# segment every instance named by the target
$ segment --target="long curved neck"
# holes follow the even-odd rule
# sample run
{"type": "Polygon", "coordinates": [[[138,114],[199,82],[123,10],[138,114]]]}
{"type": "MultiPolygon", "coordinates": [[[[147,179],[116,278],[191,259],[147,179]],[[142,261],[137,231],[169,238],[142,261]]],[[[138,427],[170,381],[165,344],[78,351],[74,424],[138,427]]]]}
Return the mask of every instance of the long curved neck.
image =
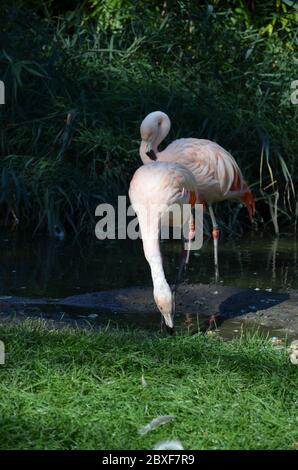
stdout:
{"type": "MultiPolygon", "coordinates": [[[[145,254],[147,260],[150,266],[153,285],[155,291],[161,291],[161,290],[170,288],[165,277],[161,254],[159,249],[157,254],[157,252],[152,252],[148,255],[145,254]]],[[[144,248],[144,253],[145,251],[145,246],[144,248]]]]}
{"type": "Polygon", "coordinates": [[[158,308],[163,317],[166,324],[169,328],[173,329],[173,320],[172,315],[173,299],[170,287],[165,277],[162,260],[159,237],[160,231],[159,223],[160,219],[159,215],[154,216],[148,220],[148,215],[142,211],[138,215],[139,225],[141,230],[144,253],[151,269],[151,275],[153,283],[153,292],[155,301],[158,308]]]}
{"type": "Polygon", "coordinates": [[[147,227],[147,220],[139,213],[138,216],[142,237],[144,254],[150,266],[154,290],[159,290],[165,288],[169,288],[165,275],[163,267],[162,257],[160,248],[159,233],[159,220],[151,220],[147,227]]]}
{"type": "MultiPolygon", "coordinates": [[[[140,146],[139,153],[142,160],[143,164],[152,163],[152,159],[146,154],[147,150],[148,142],[142,140],[140,146]]],[[[156,150],[155,153],[158,153],[156,150]]],[[[153,150],[153,147],[152,148],[153,150]]]]}
{"type": "Polygon", "coordinates": [[[143,247],[145,256],[150,266],[152,279],[153,283],[154,289],[158,289],[158,290],[168,284],[166,280],[164,271],[163,266],[162,257],[160,247],[159,237],[155,238],[143,237],[143,247]]]}

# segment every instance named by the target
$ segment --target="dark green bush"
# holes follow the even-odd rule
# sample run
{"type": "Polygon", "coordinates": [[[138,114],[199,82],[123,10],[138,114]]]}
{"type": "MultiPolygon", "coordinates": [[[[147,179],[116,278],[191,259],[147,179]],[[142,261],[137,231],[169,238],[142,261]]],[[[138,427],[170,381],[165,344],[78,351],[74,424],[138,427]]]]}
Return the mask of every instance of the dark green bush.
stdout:
{"type": "MultiPolygon", "coordinates": [[[[70,231],[94,230],[94,208],[102,199],[111,201],[119,193],[124,194],[133,171],[140,163],[138,155],[140,121],[147,113],[160,108],[171,116],[173,127],[167,142],[179,136],[193,136],[215,140],[230,151],[239,163],[258,200],[258,219],[260,228],[264,223],[292,223],[297,217],[297,210],[295,165],[298,153],[297,128],[298,107],[290,103],[291,82],[298,78],[295,56],[297,20],[297,10],[287,2],[211,1],[207,2],[167,1],[90,0],[83,2],[66,2],[63,7],[57,1],[4,2],[0,19],[0,77],[6,84],[6,105],[0,107],[1,133],[1,204],[4,221],[33,229],[48,229],[52,234],[56,224],[70,231]]],[[[245,212],[236,222],[234,210],[219,211],[225,227],[246,225],[245,212]]],[[[225,209],[235,208],[232,202],[225,209]]]]}

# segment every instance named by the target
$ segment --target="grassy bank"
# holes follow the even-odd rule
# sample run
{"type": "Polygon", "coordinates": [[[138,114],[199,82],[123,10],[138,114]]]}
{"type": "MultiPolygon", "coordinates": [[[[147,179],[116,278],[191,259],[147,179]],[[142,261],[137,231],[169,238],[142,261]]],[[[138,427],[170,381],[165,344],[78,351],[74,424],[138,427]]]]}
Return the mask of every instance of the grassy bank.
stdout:
{"type": "Polygon", "coordinates": [[[151,449],[158,440],[172,437],[180,439],[186,449],[292,449],[298,447],[297,416],[298,369],[290,363],[285,348],[277,349],[267,340],[257,335],[226,342],[216,337],[205,335],[167,337],[147,336],[140,332],[101,332],[50,329],[37,322],[28,321],[20,325],[0,325],[0,338],[6,345],[6,364],[0,366],[1,421],[0,432],[0,449],[151,449]],[[175,414],[176,419],[143,436],[138,434],[139,428],[157,416],[175,414]],[[148,386],[141,385],[142,374],[148,386]]]}
{"type": "MultiPolygon", "coordinates": [[[[0,108],[1,144],[0,172],[1,190],[0,205],[8,225],[48,231],[51,235],[63,229],[68,233],[94,230],[96,205],[100,202],[113,201],[116,195],[125,193],[131,176],[140,163],[138,154],[140,122],[148,112],[158,109],[166,111],[172,119],[173,127],[167,143],[175,138],[193,136],[215,140],[234,154],[258,200],[258,220],[262,228],[267,222],[273,231],[272,219],[278,219],[279,224],[291,224],[297,217],[296,184],[298,107],[290,103],[291,82],[297,79],[297,65],[294,59],[298,12],[289,2],[255,1],[256,13],[249,11],[248,2],[229,2],[214,0],[207,2],[167,1],[145,2],[131,2],[126,0],[81,2],[81,7],[71,11],[52,1],[4,1],[0,17],[0,78],[6,84],[6,104],[0,108]]],[[[249,225],[245,211],[229,205],[217,213],[223,229],[240,230],[249,225]]]]}

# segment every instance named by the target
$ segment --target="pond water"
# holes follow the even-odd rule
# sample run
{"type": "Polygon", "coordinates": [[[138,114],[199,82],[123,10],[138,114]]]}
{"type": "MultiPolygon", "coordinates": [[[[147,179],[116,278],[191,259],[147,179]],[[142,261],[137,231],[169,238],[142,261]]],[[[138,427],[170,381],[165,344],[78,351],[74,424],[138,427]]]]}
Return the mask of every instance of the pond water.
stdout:
{"type": "MultiPolygon", "coordinates": [[[[100,242],[94,237],[76,239],[55,240],[44,237],[35,237],[23,236],[13,233],[0,233],[1,260],[0,271],[0,296],[19,296],[33,298],[59,298],[105,290],[152,285],[149,268],[143,254],[141,242],[128,240],[100,242]]],[[[279,290],[284,292],[298,288],[297,243],[294,234],[284,234],[277,238],[265,233],[250,233],[245,237],[237,240],[221,239],[219,246],[220,285],[225,286],[279,290]]],[[[187,282],[205,284],[214,283],[213,245],[211,240],[206,240],[201,250],[191,253],[190,265],[186,277],[187,282]]],[[[166,274],[170,283],[174,282],[179,264],[181,245],[176,241],[162,242],[162,249],[166,274]]],[[[138,319],[137,326],[155,328],[160,319],[156,312],[149,312],[146,317],[138,319]]],[[[233,320],[224,323],[223,329],[225,336],[231,336],[231,332],[237,331],[239,326],[233,320]]],[[[124,316],[122,320],[127,325],[134,324],[135,317],[124,316]]],[[[75,317],[79,312],[75,309],[67,314],[75,317]]],[[[109,321],[109,315],[103,314],[102,319],[109,321]]]]}
{"type": "MultiPolygon", "coordinates": [[[[62,241],[54,240],[44,237],[27,237],[1,233],[0,238],[1,259],[0,272],[0,295],[20,295],[28,297],[63,297],[79,293],[137,286],[151,285],[150,271],[143,254],[141,242],[128,240],[100,242],[94,238],[68,239],[62,241]]],[[[297,240],[292,234],[285,234],[277,238],[261,232],[261,234],[251,234],[238,240],[221,240],[219,246],[220,284],[237,287],[268,288],[275,290],[298,289],[297,240]]],[[[207,240],[200,251],[192,252],[187,278],[192,283],[206,283],[214,282],[213,247],[211,240],[207,240]]],[[[173,283],[180,256],[180,242],[170,241],[162,244],[162,249],[166,274],[169,281],[173,283]]]]}

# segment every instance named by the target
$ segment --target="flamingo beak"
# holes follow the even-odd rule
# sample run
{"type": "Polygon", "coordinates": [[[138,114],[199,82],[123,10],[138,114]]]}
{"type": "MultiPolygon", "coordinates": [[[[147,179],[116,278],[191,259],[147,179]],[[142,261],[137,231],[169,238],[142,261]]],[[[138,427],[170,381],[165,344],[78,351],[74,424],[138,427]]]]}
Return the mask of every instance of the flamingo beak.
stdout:
{"type": "Polygon", "coordinates": [[[175,316],[176,310],[176,291],[175,287],[171,289],[172,293],[172,313],[170,317],[170,321],[166,321],[166,318],[164,318],[165,325],[167,333],[172,336],[176,335],[175,334],[175,328],[173,322],[175,316]]]}
{"type": "Polygon", "coordinates": [[[151,144],[149,141],[147,144],[146,150],[146,154],[151,160],[156,161],[157,159],[156,155],[154,151],[151,146],[151,144]]]}
{"type": "Polygon", "coordinates": [[[171,336],[174,336],[175,334],[175,329],[173,326],[172,328],[166,325],[166,329],[167,333],[171,336]]]}
{"type": "Polygon", "coordinates": [[[174,289],[172,291],[172,310],[171,314],[166,314],[168,315],[163,314],[164,322],[166,329],[167,333],[172,336],[176,334],[175,333],[174,322],[173,322],[175,314],[176,308],[176,293],[174,289]]]}
{"type": "Polygon", "coordinates": [[[172,337],[175,333],[175,330],[173,322],[173,318],[172,315],[167,315],[169,316],[163,315],[165,327],[168,334],[170,334],[172,337]]]}

